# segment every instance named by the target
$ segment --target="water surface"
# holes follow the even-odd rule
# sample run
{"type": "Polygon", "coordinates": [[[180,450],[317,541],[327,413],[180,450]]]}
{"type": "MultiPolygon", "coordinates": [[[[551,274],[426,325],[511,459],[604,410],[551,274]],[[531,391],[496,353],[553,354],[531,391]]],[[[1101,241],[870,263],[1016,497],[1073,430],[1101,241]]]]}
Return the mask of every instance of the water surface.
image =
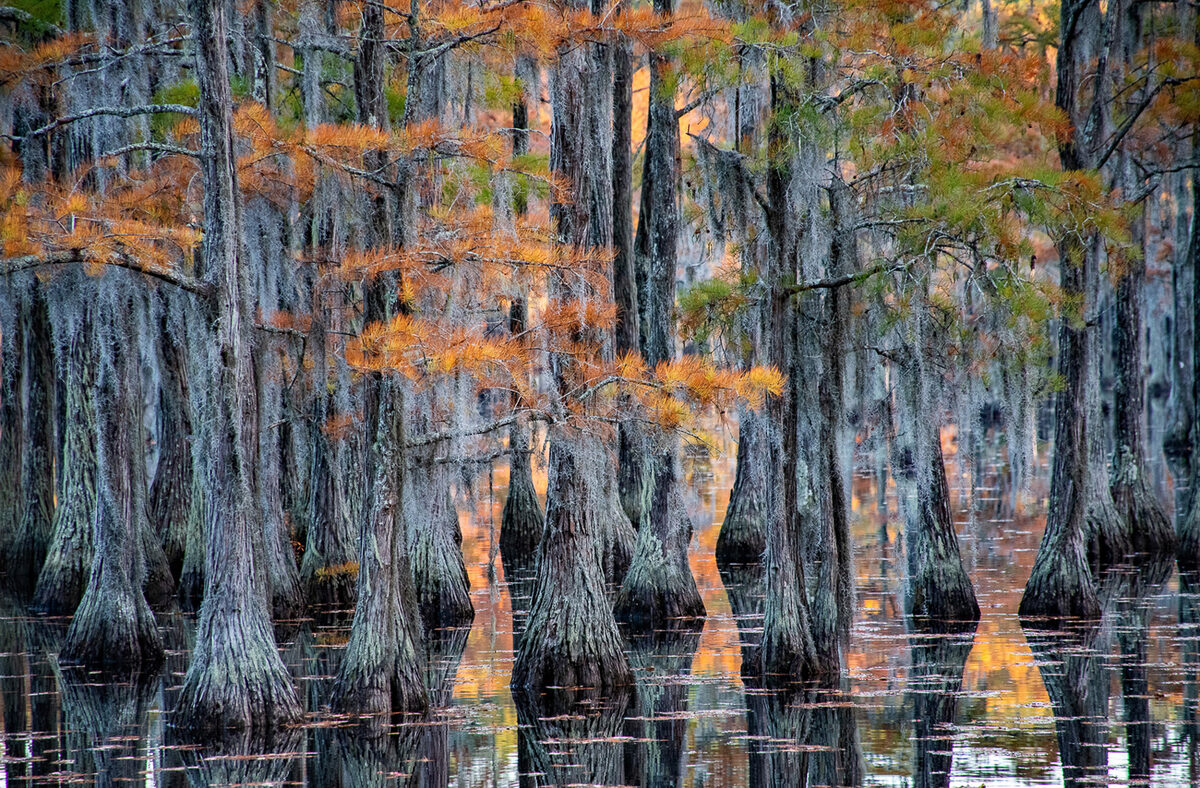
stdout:
{"type": "Polygon", "coordinates": [[[58,670],[55,658],[66,623],[26,617],[10,599],[0,611],[0,786],[82,784],[194,785],[223,784],[490,786],[560,784],[723,786],[811,784],[846,779],[879,786],[952,785],[1023,786],[1144,782],[1143,769],[1155,785],[1197,783],[1197,630],[1179,621],[1200,619],[1200,597],[1171,576],[1114,583],[1101,628],[1064,637],[1023,632],[1015,613],[1044,527],[1045,469],[1025,492],[1012,493],[1001,461],[971,463],[974,475],[951,462],[950,475],[962,550],[979,598],[982,618],[974,635],[925,636],[907,631],[902,615],[903,555],[894,499],[881,508],[871,472],[865,468],[855,476],[853,510],[858,606],[842,692],[777,695],[745,687],[740,675],[742,635],[753,638],[760,621],[737,619],[712,555],[734,471],[732,454],[690,463],[691,511],[697,526],[691,561],[709,615],[701,632],[630,649],[640,686],[629,698],[585,698],[575,706],[514,697],[507,686],[513,657],[512,607],[497,547],[506,469],[478,477],[461,514],[476,617],[470,631],[447,635],[436,645],[430,678],[438,708],[430,719],[403,726],[391,736],[370,738],[323,711],[325,693],[347,636],[347,620],[306,621],[280,629],[281,652],[294,673],[309,714],[309,724],[276,742],[270,757],[176,745],[166,717],[186,668],[191,622],[177,615],[161,621],[170,651],[163,674],[139,686],[113,686],[58,670]]]}

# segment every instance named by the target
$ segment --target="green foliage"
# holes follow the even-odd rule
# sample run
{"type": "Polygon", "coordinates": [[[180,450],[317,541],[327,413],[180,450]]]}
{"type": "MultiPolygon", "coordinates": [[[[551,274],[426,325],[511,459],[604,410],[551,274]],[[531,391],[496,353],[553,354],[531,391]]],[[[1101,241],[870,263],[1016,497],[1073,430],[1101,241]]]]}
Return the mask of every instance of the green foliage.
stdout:
{"type": "Polygon", "coordinates": [[[28,13],[32,19],[30,23],[26,23],[27,32],[35,36],[41,36],[47,34],[52,27],[61,27],[64,22],[63,4],[61,0],[10,0],[6,5],[28,13]]]}
{"type": "Polygon", "coordinates": [[[525,94],[526,88],[524,81],[517,77],[505,74],[489,73],[487,77],[483,93],[483,104],[490,109],[507,110],[520,101],[525,94]]]}
{"type": "Polygon", "coordinates": [[[682,335],[704,347],[717,338],[728,344],[742,346],[746,339],[739,335],[738,326],[750,302],[747,292],[752,280],[745,277],[733,281],[717,278],[698,281],[680,292],[678,298],[679,324],[682,335]]]}
{"type": "Polygon", "coordinates": [[[394,127],[398,127],[403,124],[406,104],[406,93],[390,85],[385,88],[385,98],[387,105],[387,110],[390,124],[394,127]]]}
{"type": "MultiPolygon", "coordinates": [[[[152,102],[159,104],[176,104],[191,107],[197,107],[199,99],[199,89],[195,79],[188,78],[162,88],[153,95],[152,102]]],[[[150,127],[152,138],[158,140],[163,139],[186,116],[174,113],[152,114],[150,121],[150,127]]]]}

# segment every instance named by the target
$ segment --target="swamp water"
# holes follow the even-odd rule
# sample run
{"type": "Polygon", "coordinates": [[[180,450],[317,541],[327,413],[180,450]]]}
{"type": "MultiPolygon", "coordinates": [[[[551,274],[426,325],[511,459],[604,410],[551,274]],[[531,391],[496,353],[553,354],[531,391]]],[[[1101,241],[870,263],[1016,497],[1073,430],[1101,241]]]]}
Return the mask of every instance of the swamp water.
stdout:
{"type": "Polygon", "coordinates": [[[974,482],[952,462],[948,468],[963,554],[977,591],[983,616],[974,635],[922,636],[907,633],[902,615],[903,555],[894,498],[882,510],[871,473],[855,475],[853,513],[858,597],[844,691],[831,695],[766,693],[744,686],[739,672],[744,637],[752,643],[762,620],[732,613],[756,607],[754,584],[724,584],[712,557],[733,474],[732,452],[713,460],[691,462],[692,566],[709,615],[700,634],[656,639],[630,653],[639,681],[636,695],[559,706],[512,696],[508,686],[513,654],[513,615],[497,547],[505,468],[474,480],[474,510],[462,512],[465,551],[476,614],[471,630],[448,634],[434,645],[429,677],[438,709],[428,718],[383,737],[365,736],[322,711],[322,703],[347,634],[348,618],[332,624],[307,621],[279,629],[280,647],[310,713],[308,725],[276,740],[271,755],[176,745],[166,720],[186,668],[193,623],[179,616],[161,619],[169,652],[163,673],[141,686],[116,686],[59,671],[55,658],[66,623],[30,618],[11,600],[0,607],[0,786],[80,784],[164,786],[224,784],[486,786],[558,784],[693,786],[860,784],[898,786],[1011,786],[1145,783],[1168,785],[1200,784],[1200,724],[1197,714],[1200,590],[1183,592],[1175,575],[1118,583],[1110,592],[1101,628],[1067,637],[1023,632],[1015,613],[1044,528],[1045,478],[1019,497],[1005,490],[1006,468],[979,462],[974,482]]]}

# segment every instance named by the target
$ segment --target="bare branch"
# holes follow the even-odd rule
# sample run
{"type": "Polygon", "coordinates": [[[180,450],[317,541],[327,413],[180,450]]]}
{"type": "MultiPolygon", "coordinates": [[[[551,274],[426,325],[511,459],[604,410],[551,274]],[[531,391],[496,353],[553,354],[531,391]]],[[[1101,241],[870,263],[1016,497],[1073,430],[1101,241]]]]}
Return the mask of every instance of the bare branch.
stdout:
{"type": "Polygon", "coordinates": [[[149,114],[155,114],[176,113],[188,115],[196,115],[196,110],[189,106],[177,104],[155,104],[126,107],[98,107],[77,114],[61,117],[42,127],[22,136],[7,136],[11,139],[28,139],[41,136],[61,126],[91,117],[102,116],[111,116],[127,118],[149,114]]]}
{"type": "Polygon", "coordinates": [[[212,285],[179,272],[168,269],[150,268],[145,267],[132,257],[119,254],[103,259],[87,258],[82,249],[70,249],[39,255],[29,255],[7,258],[0,258],[0,277],[10,276],[20,272],[51,265],[97,263],[107,266],[123,268],[151,277],[204,297],[211,297],[215,291],[212,285]]]}

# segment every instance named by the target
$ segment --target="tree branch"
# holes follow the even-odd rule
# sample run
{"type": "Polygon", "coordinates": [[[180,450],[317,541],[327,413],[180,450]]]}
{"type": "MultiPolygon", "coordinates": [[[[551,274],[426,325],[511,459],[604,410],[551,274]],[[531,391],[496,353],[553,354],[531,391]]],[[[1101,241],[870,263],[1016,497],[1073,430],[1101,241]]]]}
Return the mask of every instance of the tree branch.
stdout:
{"type": "Polygon", "coordinates": [[[80,113],[59,118],[44,126],[22,136],[18,135],[5,135],[12,139],[27,139],[41,136],[61,126],[91,117],[102,116],[111,116],[127,118],[149,114],[176,113],[188,115],[196,115],[196,110],[189,106],[177,104],[156,104],[127,107],[98,107],[80,113]]]}
{"type": "Polygon", "coordinates": [[[786,288],[786,293],[793,294],[819,289],[831,289],[847,285],[860,283],[877,274],[903,270],[906,266],[895,266],[880,264],[864,270],[841,276],[807,282],[801,282],[786,288]]]}
{"type": "Polygon", "coordinates": [[[119,254],[103,260],[85,257],[83,249],[72,249],[52,252],[42,255],[29,255],[7,258],[0,258],[0,277],[6,277],[28,270],[50,265],[97,263],[102,265],[123,268],[151,277],[204,297],[211,297],[214,292],[213,285],[170,269],[159,269],[142,267],[134,258],[119,254]]]}

